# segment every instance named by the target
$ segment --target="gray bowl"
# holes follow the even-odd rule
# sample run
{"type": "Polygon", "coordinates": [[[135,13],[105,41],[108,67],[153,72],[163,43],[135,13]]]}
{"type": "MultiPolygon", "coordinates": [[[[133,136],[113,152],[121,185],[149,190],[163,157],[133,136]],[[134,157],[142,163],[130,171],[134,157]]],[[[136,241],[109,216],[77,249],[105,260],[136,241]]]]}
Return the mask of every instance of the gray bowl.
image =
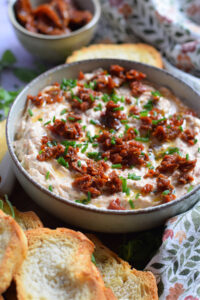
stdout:
{"type": "Polygon", "coordinates": [[[104,232],[126,232],[139,231],[155,227],[165,222],[168,218],[187,210],[195,204],[199,198],[200,192],[200,185],[196,186],[191,192],[171,202],[159,206],[136,210],[124,211],[107,210],[98,208],[93,208],[67,200],[52,193],[37,182],[33,180],[27,172],[21,165],[14,152],[13,146],[13,142],[15,134],[15,126],[22,114],[26,101],[26,96],[30,94],[34,95],[45,86],[56,81],[60,82],[64,78],[74,78],[78,75],[79,71],[88,72],[100,67],[107,68],[113,64],[118,64],[123,66],[128,69],[134,68],[147,74],[147,78],[151,81],[161,86],[165,86],[171,89],[183,102],[194,110],[200,115],[200,96],[189,86],[172,75],[163,70],[143,64],[125,60],[115,59],[96,59],[73,63],[68,65],[62,65],[48,71],[41,75],[24,88],[22,92],[17,97],[10,111],[7,121],[7,139],[8,147],[13,163],[14,172],[22,186],[32,199],[40,205],[63,220],[67,222],[86,229],[104,232]]]}
{"type": "MultiPolygon", "coordinates": [[[[98,0],[74,0],[81,9],[88,10],[93,14],[93,18],[89,23],[77,30],[69,34],[59,35],[55,35],[51,36],[37,33],[33,33],[27,30],[17,21],[14,10],[14,5],[17,0],[10,0],[8,6],[8,12],[9,18],[18,39],[25,48],[33,55],[42,59],[53,63],[60,62],[64,62],[67,56],[73,51],[87,45],[91,40],[93,36],[100,17],[101,12],[101,8],[98,0]]],[[[47,1],[48,0],[30,0],[34,7],[35,7],[47,1]]]]}

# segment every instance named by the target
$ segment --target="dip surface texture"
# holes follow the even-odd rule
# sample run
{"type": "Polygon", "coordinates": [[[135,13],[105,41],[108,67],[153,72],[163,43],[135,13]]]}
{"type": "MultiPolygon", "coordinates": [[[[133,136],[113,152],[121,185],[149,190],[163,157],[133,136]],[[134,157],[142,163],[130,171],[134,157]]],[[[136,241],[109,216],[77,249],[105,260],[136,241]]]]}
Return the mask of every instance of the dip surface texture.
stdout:
{"type": "Polygon", "coordinates": [[[127,70],[115,64],[108,70],[99,69],[89,74],[80,73],[78,79],[64,79],[61,84],[57,83],[46,87],[35,96],[28,95],[26,109],[17,127],[14,147],[17,156],[22,165],[34,180],[54,193],[72,201],[107,209],[136,209],[154,206],[174,200],[192,190],[194,186],[200,183],[200,121],[190,109],[186,107],[167,89],[163,87],[156,87],[151,83],[147,81],[144,74],[135,70],[127,70]]]}

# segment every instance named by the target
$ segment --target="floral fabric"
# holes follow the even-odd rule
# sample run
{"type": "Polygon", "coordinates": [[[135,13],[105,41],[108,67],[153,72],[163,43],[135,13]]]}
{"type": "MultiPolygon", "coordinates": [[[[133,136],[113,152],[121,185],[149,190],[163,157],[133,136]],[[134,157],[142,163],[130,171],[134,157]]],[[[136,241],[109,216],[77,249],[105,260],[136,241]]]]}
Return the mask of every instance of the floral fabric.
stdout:
{"type": "Polygon", "coordinates": [[[120,0],[101,0],[102,8],[102,21],[100,25],[100,29],[97,34],[95,41],[102,41],[119,42],[136,42],[142,39],[158,48],[173,65],[185,71],[193,73],[197,76],[200,75],[200,0],[120,0]]]}
{"type": "Polygon", "coordinates": [[[153,258],[147,266],[146,269],[152,271],[156,277],[159,291],[160,299],[173,300],[200,300],[200,203],[198,203],[192,209],[187,212],[168,220],[162,239],[163,242],[157,254],[153,258]]]}

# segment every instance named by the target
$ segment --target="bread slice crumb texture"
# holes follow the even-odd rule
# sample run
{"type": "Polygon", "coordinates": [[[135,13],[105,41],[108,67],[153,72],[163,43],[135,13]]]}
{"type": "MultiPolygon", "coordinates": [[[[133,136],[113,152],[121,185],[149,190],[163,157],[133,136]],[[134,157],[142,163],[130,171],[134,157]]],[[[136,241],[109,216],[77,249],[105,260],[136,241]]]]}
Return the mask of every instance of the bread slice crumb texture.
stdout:
{"type": "Polygon", "coordinates": [[[95,249],[94,254],[96,261],[98,269],[99,269],[105,284],[107,287],[111,288],[118,300],[158,300],[156,281],[154,275],[150,272],[144,272],[131,269],[131,266],[126,262],[121,259],[113,252],[103,245],[95,236],[88,234],[89,239],[92,240],[95,245],[95,249]]]}
{"type": "MultiPolygon", "coordinates": [[[[27,230],[26,235],[28,239],[28,255],[17,275],[15,277],[18,299],[51,300],[57,299],[62,300],[64,299],[83,300],[107,299],[106,293],[106,289],[98,271],[94,264],[92,263],[91,258],[94,246],[83,234],[67,229],[62,228],[62,229],[51,230],[46,228],[32,230],[28,231],[27,230]]],[[[113,297],[112,299],[117,299],[113,297]]]]}

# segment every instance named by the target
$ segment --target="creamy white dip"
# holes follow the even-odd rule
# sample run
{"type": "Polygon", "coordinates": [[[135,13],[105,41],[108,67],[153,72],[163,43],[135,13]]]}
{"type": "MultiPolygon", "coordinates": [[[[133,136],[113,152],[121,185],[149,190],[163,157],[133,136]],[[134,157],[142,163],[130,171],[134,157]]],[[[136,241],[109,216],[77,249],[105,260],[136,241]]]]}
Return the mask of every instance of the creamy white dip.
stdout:
{"type": "MultiPolygon", "coordinates": [[[[176,113],[180,113],[184,120],[182,126],[182,130],[188,128],[195,131],[195,145],[189,145],[179,137],[169,142],[160,143],[154,140],[155,147],[151,153],[148,151],[153,139],[148,142],[143,143],[145,153],[149,153],[150,160],[147,162],[147,166],[137,167],[122,169],[114,169],[118,175],[126,179],[127,188],[131,188],[128,194],[124,192],[120,192],[110,195],[102,194],[98,197],[92,198],[88,205],[104,208],[106,209],[113,199],[119,198],[122,207],[126,209],[138,209],[161,204],[161,196],[153,191],[146,195],[142,195],[141,190],[147,183],[156,186],[156,178],[143,178],[149,168],[155,168],[160,164],[162,159],[155,159],[159,153],[164,153],[170,147],[177,147],[182,157],[189,157],[190,160],[197,160],[195,167],[190,174],[195,178],[191,183],[184,184],[177,184],[177,175],[175,171],[170,177],[171,183],[174,187],[174,193],[177,198],[186,193],[196,185],[200,183],[200,120],[192,115],[184,114],[187,109],[167,88],[158,88],[161,95],[155,107],[163,111],[163,115],[167,118],[176,113]],[[128,179],[128,174],[134,174],[142,178],[139,180],[128,179]],[[130,205],[130,199],[133,205],[130,205]]],[[[42,106],[36,106],[29,100],[26,109],[21,119],[17,125],[14,146],[16,154],[22,165],[35,181],[56,194],[72,201],[78,200],[86,198],[86,194],[72,187],[72,183],[77,175],[72,171],[58,163],[55,158],[45,161],[38,161],[37,156],[41,149],[41,140],[43,136],[53,136],[49,129],[47,123],[53,124],[53,120],[65,118],[68,113],[72,110],[70,102],[67,98],[68,93],[67,91],[61,102],[57,102],[50,104],[43,103],[42,106]]],[[[83,136],[79,139],[78,143],[83,143],[88,139],[86,135],[88,131],[92,137],[102,129],[90,123],[91,120],[100,121],[101,113],[105,111],[106,103],[102,100],[103,92],[95,100],[95,105],[91,108],[81,113],[82,122],[80,124],[83,129],[83,136]],[[102,110],[93,109],[100,106],[102,110]]],[[[137,98],[131,96],[130,89],[126,87],[117,88],[116,92],[119,97],[129,97],[132,103],[120,102],[118,104],[123,107],[122,113],[129,115],[130,106],[135,105],[140,109],[144,110],[143,106],[152,98],[151,92],[156,90],[154,86],[146,82],[144,83],[146,90],[142,95],[137,98]]],[[[78,152],[79,160],[83,166],[88,158],[87,153],[101,151],[100,147],[89,142],[88,147],[86,152],[78,152]]],[[[129,116],[128,121],[128,127],[139,128],[141,121],[129,116]]],[[[116,132],[116,136],[124,135],[126,124],[122,124],[121,128],[116,132]]],[[[79,82],[87,81],[94,76],[94,74],[85,74],[85,79],[79,82]]],[[[110,168],[105,174],[109,174],[112,170],[112,161],[106,161],[110,168]]],[[[42,90],[43,95],[53,88],[49,86],[42,90]]],[[[78,86],[72,88],[73,94],[77,94],[78,86]]],[[[52,138],[56,139],[55,134],[52,138]]]]}

